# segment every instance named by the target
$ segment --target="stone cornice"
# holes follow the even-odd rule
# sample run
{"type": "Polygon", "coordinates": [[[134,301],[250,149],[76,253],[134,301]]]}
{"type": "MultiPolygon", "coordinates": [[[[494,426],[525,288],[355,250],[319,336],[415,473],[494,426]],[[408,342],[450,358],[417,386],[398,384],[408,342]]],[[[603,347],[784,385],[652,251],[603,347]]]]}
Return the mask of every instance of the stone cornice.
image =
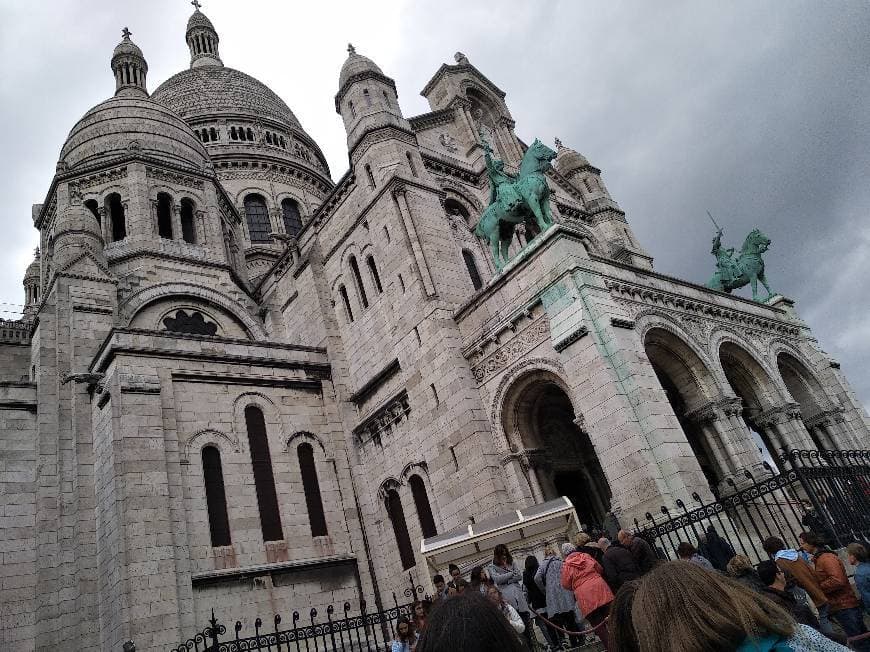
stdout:
{"type": "Polygon", "coordinates": [[[349,153],[351,164],[355,166],[358,163],[366,149],[372,145],[387,140],[397,140],[405,143],[413,147],[417,146],[417,138],[413,131],[409,131],[394,123],[389,122],[373,125],[365,129],[358,139],[353,143],[349,149],[349,153]]]}
{"type": "MultiPolygon", "coordinates": [[[[739,309],[740,302],[781,314],[781,310],[741,298],[714,291],[707,288],[629,266],[624,266],[636,273],[666,280],[681,285],[692,287],[710,294],[723,295],[736,303],[735,307],[726,307],[711,301],[691,298],[681,294],[625,281],[606,275],[604,279],[610,293],[615,299],[630,302],[638,305],[704,315],[725,321],[762,329],[790,337],[797,337],[802,329],[797,325],[778,319],[779,315],[768,318],[746,312],[739,309]]],[[[604,262],[615,265],[610,259],[598,258],[604,262]]]]}
{"type": "Polygon", "coordinates": [[[455,162],[450,162],[441,157],[436,157],[426,154],[422,154],[422,158],[426,169],[437,174],[441,174],[454,177],[464,182],[480,187],[485,177],[485,171],[477,172],[472,169],[461,164],[458,160],[454,159],[455,162]]]}
{"type": "Polygon", "coordinates": [[[407,418],[411,411],[406,390],[403,389],[385,402],[369,416],[352,430],[358,443],[363,444],[369,441],[373,441],[380,446],[382,436],[390,432],[394,426],[407,418]]]}
{"type": "Polygon", "coordinates": [[[506,97],[506,93],[499,88],[494,84],[474,66],[469,63],[464,63],[455,65],[443,64],[433,76],[420,93],[424,98],[428,95],[440,79],[448,73],[461,73],[465,72],[470,73],[476,77],[492,92],[498,96],[502,100],[506,97]]]}
{"type": "Polygon", "coordinates": [[[452,106],[447,108],[431,112],[408,118],[411,127],[415,132],[422,131],[438,126],[451,123],[455,120],[455,107],[452,106]]]}
{"type": "Polygon", "coordinates": [[[397,99],[398,97],[397,89],[393,79],[373,70],[364,70],[349,77],[338,91],[334,98],[336,113],[341,113],[341,108],[340,104],[342,98],[346,93],[350,86],[357,82],[367,79],[374,79],[383,83],[390,87],[396,94],[397,99]]]}
{"type": "Polygon", "coordinates": [[[400,371],[401,367],[398,359],[393,359],[382,369],[348,398],[351,402],[356,403],[358,407],[365,402],[368,397],[387,381],[400,371]]]}

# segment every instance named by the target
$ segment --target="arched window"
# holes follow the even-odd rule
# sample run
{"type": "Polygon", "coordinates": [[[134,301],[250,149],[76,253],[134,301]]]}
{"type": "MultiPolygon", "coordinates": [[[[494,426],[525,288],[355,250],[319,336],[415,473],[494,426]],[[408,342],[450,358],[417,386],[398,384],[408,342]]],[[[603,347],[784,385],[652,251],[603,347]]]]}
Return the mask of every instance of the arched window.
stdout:
{"type": "Polygon", "coordinates": [[[386,90],[384,90],[383,93],[384,100],[387,107],[391,106],[390,100],[388,94],[386,90]]]}
{"type": "Polygon", "coordinates": [[[271,461],[263,412],[257,406],[247,406],[244,411],[255,483],[255,487],[264,541],[275,541],[283,539],[283,534],[271,461]]]}
{"type": "Polygon", "coordinates": [[[376,186],[375,181],[370,165],[366,164],[364,167],[367,174],[368,181],[371,189],[374,189],[376,186]]]}
{"type": "Polygon", "coordinates": [[[235,127],[233,125],[230,129],[230,136],[232,140],[237,140],[238,138],[237,132],[235,127]]]}
{"type": "Polygon", "coordinates": [[[202,449],[202,460],[207,508],[212,546],[214,547],[231,545],[231,539],[227,511],[227,504],[219,449],[213,446],[207,446],[202,449]]]}
{"type": "Polygon", "coordinates": [[[412,176],[416,177],[418,176],[414,162],[412,157],[410,153],[406,151],[406,158],[412,174],[412,176]]]}
{"type": "Polygon", "coordinates": [[[246,136],[244,127],[239,127],[238,130],[239,140],[243,140],[242,141],[246,140],[246,136]]]}
{"type": "Polygon", "coordinates": [[[354,318],[349,299],[346,289],[344,285],[339,285],[339,293],[342,299],[346,313],[347,318],[349,322],[353,322],[354,318]]]}
{"type": "Polygon", "coordinates": [[[373,282],[379,294],[383,292],[382,286],[373,256],[369,255],[366,260],[367,266],[369,267],[370,273],[372,277],[373,282]]]}
{"type": "Polygon", "coordinates": [[[348,101],[348,107],[351,114],[352,118],[356,118],[356,111],[354,105],[352,101],[348,101]]]}
{"type": "Polygon", "coordinates": [[[121,199],[120,195],[116,193],[112,193],[107,198],[107,202],[108,212],[110,216],[112,229],[112,241],[119,241],[126,238],[126,225],[124,208],[121,199]]]}
{"type": "Polygon", "coordinates": [[[272,137],[271,133],[267,131],[265,136],[267,144],[273,144],[272,137]]]}
{"type": "Polygon", "coordinates": [[[437,531],[428,498],[424,482],[418,474],[410,475],[409,482],[421,527],[421,530],[424,538],[428,538],[437,535],[437,531]]]}
{"type": "Polygon", "coordinates": [[[328,532],[324,512],[315,463],[313,448],[310,443],[303,443],[298,446],[297,450],[303,486],[312,534],[312,536],[327,536],[328,532]]]}
{"type": "Polygon", "coordinates": [[[281,148],[287,149],[286,148],[286,141],[284,137],[280,135],[279,139],[281,148]]]}
{"type": "Polygon", "coordinates": [[[415,564],[414,555],[401,501],[398,493],[395,489],[391,489],[386,493],[385,504],[393,529],[403,568],[405,570],[412,568],[415,564]]]}
{"type": "Polygon", "coordinates": [[[368,89],[363,89],[363,94],[366,106],[371,106],[371,101],[370,94],[368,89]]]}
{"type": "Polygon", "coordinates": [[[253,141],[254,139],[253,133],[251,128],[247,128],[246,133],[247,134],[247,138],[249,141],[253,141]]]}
{"type": "Polygon", "coordinates": [[[210,136],[210,140],[215,142],[218,138],[217,137],[217,133],[216,129],[213,127],[209,129],[210,136]]]}
{"type": "Polygon", "coordinates": [[[244,201],[245,211],[250,239],[251,243],[267,243],[271,241],[269,234],[271,233],[271,226],[265,201],[262,196],[255,194],[247,195],[244,201]]]}
{"type": "Polygon", "coordinates": [[[161,238],[172,239],[173,235],[172,230],[172,200],[169,194],[160,192],[157,196],[157,218],[158,234],[161,238]]]}
{"type": "Polygon", "coordinates": [[[355,257],[351,255],[349,262],[357,287],[363,308],[367,308],[369,304],[358,265],[355,257]]]}
{"type": "Polygon", "coordinates": [[[483,285],[483,283],[476,265],[475,259],[472,253],[466,249],[462,249],[462,254],[475,291],[481,289],[483,285]]]}
{"type": "Polygon", "coordinates": [[[84,206],[90,211],[99,224],[101,222],[101,217],[100,215],[97,201],[93,199],[90,199],[84,202],[84,206]]]}
{"type": "Polygon", "coordinates": [[[181,201],[180,220],[181,218],[182,236],[183,240],[188,243],[196,244],[196,229],[194,213],[194,206],[192,201],[184,197],[181,201]]]}
{"type": "Polygon", "coordinates": [[[287,198],[281,201],[282,215],[286,234],[294,238],[298,235],[302,228],[302,222],[297,201],[287,198]]]}

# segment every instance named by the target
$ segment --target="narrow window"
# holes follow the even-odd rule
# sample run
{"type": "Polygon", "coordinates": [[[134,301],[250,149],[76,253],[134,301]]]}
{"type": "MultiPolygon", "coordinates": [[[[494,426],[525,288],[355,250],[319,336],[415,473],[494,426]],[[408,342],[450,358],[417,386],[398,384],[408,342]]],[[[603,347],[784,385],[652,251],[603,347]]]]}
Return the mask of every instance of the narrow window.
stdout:
{"type": "Polygon", "coordinates": [[[271,231],[271,226],[265,201],[262,196],[255,194],[247,195],[244,201],[245,211],[250,239],[251,243],[267,243],[271,241],[270,235],[271,231]]]}
{"type": "Polygon", "coordinates": [[[246,139],[245,129],[242,126],[238,128],[239,140],[245,141],[246,139]]]}
{"type": "Polygon", "coordinates": [[[181,209],[180,214],[183,240],[188,243],[196,244],[196,230],[194,212],[194,207],[192,201],[187,198],[181,199],[181,209]]]}
{"type": "Polygon", "coordinates": [[[254,139],[253,133],[251,129],[252,128],[247,128],[246,132],[247,134],[247,138],[249,141],[253,141],[254,139]]]}
{"type": "Polygon", "coordinates": [[[421,336],[420,336],[418,327],[415,326],[413,329],[413,332],[415,336],[418,346],[421,346],[422,344],[421,336]]]}
{"type": "Polygon", "coordinates": [[[421,527],[421,530],[424,538],[428,538],[437,535],[437,531],[431,509],[424,482],[418,474],[410,475],[409,482],[421,527]]]}
{"type": "Polygon", "coordinates": [[[406,289],[405,284],[403,278],[401,274],[398,274],[398,278],[400,285],[402,293],[404,293],[406,289]]]}
{"type": "Polygon", "coordinates": [[[209,129],[210,139],[212,141],[216,141],[217,139],[217,133],[216,129],[213,127],[209,129]]]}
{"type": "Polygon", "coordinates": [[[364,167],[367,174],[369,184],[371,189],[374,189],[376,186],[375,181],[370,165],[366,164],[364,167]]]}
{"type": "Polygon", "coordinates": [[[298,204],[295,200],[287,198],[281,201],[282,215],[286,234],[292,237],[297,237],[302,228],[302,222],[298,204]]]}
{"type": "Polygon", "coordinates": [[[413,177],[417,177],[418,176],[414,162],[412,157],[410,153],[406,151],[406,157],[413,177]]]}
{"type": "Polygon", "coordinates": [[[172,204],[171,197],[165,193],[158,193],[157,198],[157,212],[158,234],[161,238],[172,239],[172,204]]]}
{"type": "Polygon", "coordinates": [[[391,238],[390,233],[388,228],[385,224],[383,228],[387,244],[391,242],[391,238]]]}
{"type": "Polygon", "coordinates": [[[352,118],[356,118],[356,111],[354,105],[352,101],[348,101],[348,107],[351,114],[352,118]]]}
{"type": "Polygon", "coordinates": [[[355,257],[351,256],[349,261],[359,294],[363,308],[368,308],[369,304],[358,265],[355,257]]]}
{"type": "Polygon", "coordinates": [[[344,285],[340,285],[339,288],[339,292],[343,302],[346,313],[347,318],[349,322],[353,322],[354,318],[346,289],[344,285]]]}
{"type": "Polygon", "coordinates": [[[280,147],[286,149],[286,141],[284,137],[282,136],[280,136],[279,141],[280,139],[280,147]]]}
{"type": "Polygon", "coordinates": [[[126,226],[124,208],[119,194],[113,193],[107,197],[108,211],[111,219],[112,231],[112,241],[119,241],[126,238],[126,226]]]}
{"type": "Polygon", "coordinates": [[[231,545],[230,531],[227,512],[227,503],[220,455],[220,451],[215,446],[207,446],[202,449],[202,460],[207,508],[212,546],[215,547],[231,545]]]}
{"type": "Polygon", "coordinates": [[[436,406],[440,404],[439,396],[435,387],[434,384],[430,384],[430,391],[431,393],[436,406]]]}
{"type": "Polygon", "coordinates": [[[97,202],[93,198],[84,202],[84,206],[90,211],[99,224],[101,222],[101,218],[100,216],[97,202]]]}
{"type": "Polygon", "coordinates": [[[237,140],[238,138],[237,132],[235,127],[233,125],[230,130],[230,136],[232,140],[237,140]]]}
{"type": "Polygon", "coordinates": [[[266,134],[266,140],[267,144],[273,144],[272,139],[271,133],[267,131],[266,134]]]}
{"type": "Polygon", "coordinates": [[[297,450],[303,486],[312,534],[312,536],[324,536],[328,534],[312,446],[308,442],[299,445],[297,450]]]}
{"type": "Polygon", "coordinates": [[[375,261],[371,255],[367,257],[366,262],[371,274],[373,282],[379,294],[383,292],[382,286],[376,266],[375,261]]]}
{"type": "Polygon", "coordinates": [[[247,406],[245,410],[245,418],[251,455],[255,486],[264,541],[275,541],[283,539],[283,534],[271,461],[263,412],[257,406],[247,406]]]}
{"type": "Polygon", "coordinates": [[[406,570],[415,566],[414,556],[411,542],[400,498],[398,493],[394,488],[387,492],[385,501],[387,510],[393,529],[399,551],[403,569],[406,570]]]}
{"type": "Polygon", "coordinates": [[[390,107],[391,105],[389,98],[389,97],[386,90],[384,90],[383,93],[384,100],[387,107],[390,107]]]}
{"type": "Polygon", "coordinates": [[[462,249],[462,254],[475,291],[481,289],[483,285],[479,272],[476,265],[475,259],[472,253],[466,249],[462,249]]]}
{"type": "Polygon", "coordinates": [[[366,106],[371,106],[371,101],[370,94],[368,89],[363,89],[363,94],[366,106]]]}

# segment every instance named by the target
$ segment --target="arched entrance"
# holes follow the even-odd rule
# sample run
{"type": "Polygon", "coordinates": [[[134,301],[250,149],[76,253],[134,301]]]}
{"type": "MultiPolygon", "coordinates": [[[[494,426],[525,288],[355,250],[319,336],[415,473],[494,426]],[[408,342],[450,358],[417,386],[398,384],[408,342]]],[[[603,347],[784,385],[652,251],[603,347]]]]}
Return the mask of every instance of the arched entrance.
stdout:
{"type": "Polygon", "coordinates": [[[601,526],[610,507],[611,491],[589,436],[581,427],[582,420],[578,419],[570,399],[558,378],[546,372],[534,372],[517,381],[507,396],[503,412],[503,425],[513,452],[522,460],[532,492],[539,500],[549,500],[562,495],[568,497],[574,504],[581,522],[589,527],[601,526]]]}
{"type": "Polygon", "coordinates": [[[776,428],[776,422],[784,417],[772,407],[782,402],[776,400],[776,391],[768,374],[754,358],[745,350],[732,342],[724,342],[719,349],[720,362],[726,378],[735,394],[742,399],[744,405],[742,416],[753,440],[764,460],[776,468],[776,459],[783,445],[782,433],[776,428]]]}
{"type": "Polygon", "coordinates": [[[714,427],[704,417],[713,417],[713,412],[703,410],[718,393],[714,378],[697,354],[684,342],[668,331],[660,328],[652,328],[646,334],[644,340],[645,351],[663,390],[709,485],[714,492],[729,472],[728,455],[714,427]]]}
{"type": "Polygon", "coordinates": [[[801,417],[812,440],[819,449],[837,449],[831,430],[832,424],[825,414],[822,405],[829,403],[820,384],[804,365],[793,356],[786,353],[780,353],[777,357],[777,366],[783,380],[792,398],[800,405],[801,417]]]}

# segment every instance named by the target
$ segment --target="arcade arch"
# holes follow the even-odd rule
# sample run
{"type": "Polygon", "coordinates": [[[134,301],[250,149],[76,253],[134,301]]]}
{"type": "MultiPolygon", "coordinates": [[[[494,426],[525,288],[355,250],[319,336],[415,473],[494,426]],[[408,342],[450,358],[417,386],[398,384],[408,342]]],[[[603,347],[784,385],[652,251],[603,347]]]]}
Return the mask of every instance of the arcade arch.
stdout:
{"type": "Polygon", "coordinates": [[[534,497],[537,501],[551,500],[563,494],[572,501],[582,522],[590,526],[603,524],[611,502],[611,490],[590,438],[581,427],[582,419],[578,419],[571,401],[560,379],[549,372],[537,370],[520,377],[506,393],[502,415],[502,424],[514,457],[520,460],[534,497]]]}
{"type": "Polygon", "coordinates": [[[792,398],[800,405],[801,419],[814,443],[821,449],[837,449],[831,427],[824,418],[825,405],[831,403],[827,399],[822,386],[812,373],[795,357],[785,352],[781,352],[777,357],[777,366],[782,379],[792,398]]]}

